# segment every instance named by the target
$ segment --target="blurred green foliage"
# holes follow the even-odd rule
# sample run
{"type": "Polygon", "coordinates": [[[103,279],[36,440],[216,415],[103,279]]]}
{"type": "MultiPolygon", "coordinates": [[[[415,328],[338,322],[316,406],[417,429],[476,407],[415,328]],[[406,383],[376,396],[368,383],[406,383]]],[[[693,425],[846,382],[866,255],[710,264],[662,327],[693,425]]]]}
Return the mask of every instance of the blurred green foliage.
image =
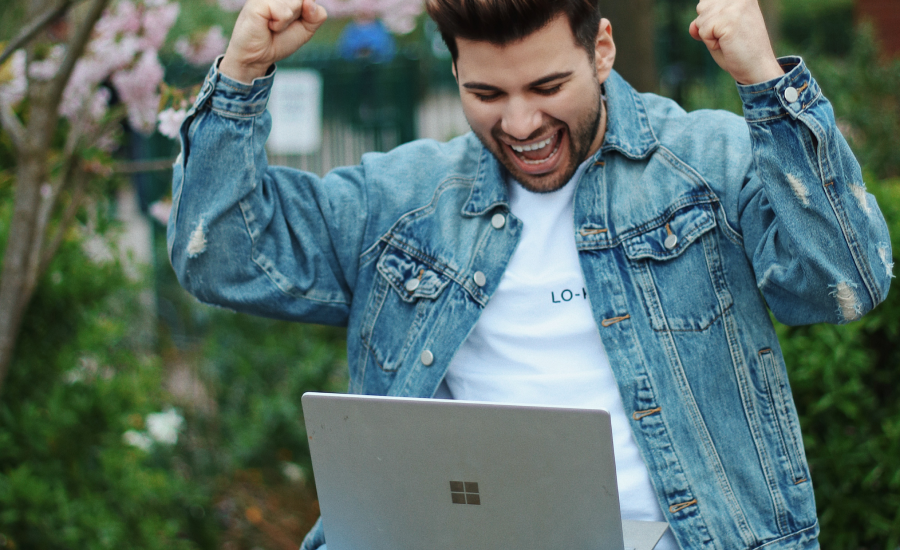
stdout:
{"type": "Polygon", "coordinates": [[[883,178],[900,176],[900,157],[896,145],[900,127],[900,58],[886,60],[882,58],[870,27],[864,25],[854,36],[852,48],[847,56],[838,59],[825,57],[812,57],[809,62],[810,67],[828,98],[832,101],[843,131],[862,165],[876,177],[883,178]]]}
{"type": "MultiPolygon", "coordinates": [[[[166,400],[162,392],[160,360],[148,351],[146,323],[140,316],[146,313],[146,292],[126,279],[116,261],[96,263],[86,258],[79,238],[70,238],[62,247],[37,292],[26,319],[0,404],[0,548],[195,548],[194,542],[211,539],[210,524],[196,521],[192,512],[208,498],[172,466],[177,454],[162,444],[146,452],[126,444],[122,434],[129,429],[143,429],[144,414],[159,411],[166,400]]],[[[0,222],[0,239],[5,239],[10,202],[4,202],[0,222]]]]}

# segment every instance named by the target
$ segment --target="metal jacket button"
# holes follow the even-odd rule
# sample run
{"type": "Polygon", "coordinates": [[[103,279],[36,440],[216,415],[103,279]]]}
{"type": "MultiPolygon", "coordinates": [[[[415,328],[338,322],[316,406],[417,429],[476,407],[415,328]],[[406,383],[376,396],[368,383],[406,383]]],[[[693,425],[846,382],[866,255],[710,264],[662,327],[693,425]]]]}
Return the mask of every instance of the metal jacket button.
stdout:
{"type": "Polygon", "coordinates": [[[492,218],[491,222],[492,226],[496,229],[501,229],[505,226],[506,222],[506,218],[503,214],[497,213],[492,218]]]}
{"type": "Polygon", "coordinates": [[[434,361],[434,355],[430,350],[426,350],[422,352],[420,358],[421,362],[424,366],[428,367],[432,365],[434,361]]]}
{"type": "Polygon", "coordinates": [[[789,87],[784,90],[784,98],[788,103],[792,103],[796,102],[799,98],[799,93],[795,87],[789,87]]]}
{"type": "Polygon", "coordinates": [[[665,247],[670,250],[674,248],[677,244],[678,240],[677,236],[673,234],[669,234],[663,243],[665,247]]]}
{"type": "Polygon", "coordinates": [[[479,271],[478,271],[474,273],[473,279],[474,281],[477,286],[482,287],[486,284],[486,278],[483,272],[479,271]]]}
{"type": "Polygon", "coordinates": [[[405,286],[406,290],[411,293],[415,291],[420,285],[420,280],[416,278],[406,280],[405,286]]]}

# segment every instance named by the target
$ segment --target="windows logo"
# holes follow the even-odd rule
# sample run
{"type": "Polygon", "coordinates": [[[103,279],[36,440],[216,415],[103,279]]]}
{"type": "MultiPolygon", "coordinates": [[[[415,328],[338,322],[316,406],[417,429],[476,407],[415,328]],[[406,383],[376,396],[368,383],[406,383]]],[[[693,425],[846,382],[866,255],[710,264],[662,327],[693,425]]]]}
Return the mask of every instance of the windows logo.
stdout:
{"type": "Polygon", "coordinates": [[[453,504],[481,505],[480,496],[477,482],[450,481],[451,496],[453,504]]]}

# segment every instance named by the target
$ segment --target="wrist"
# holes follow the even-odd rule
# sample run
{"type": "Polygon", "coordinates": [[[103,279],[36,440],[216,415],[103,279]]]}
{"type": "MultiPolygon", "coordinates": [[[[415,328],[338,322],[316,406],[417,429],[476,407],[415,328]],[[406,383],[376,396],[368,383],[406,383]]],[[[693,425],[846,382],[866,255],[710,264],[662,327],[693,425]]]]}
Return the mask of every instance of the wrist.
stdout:
{"type": "Polygon", "coordinates": [[[260,78],[266,75],[271,64],[264,65],[241,63],[235,60],[234,56],[230,56],[227,50],[219,66],[219,72],[233,80],[246,84],[252,84],[255,79],[260,78]]]}
{"type": "Polygon", "coordinates": [[[751,71],[746,71],[739,74],[732,74],[732,76],[738,84],[745,85],[752,85],[765,82],[782,77],[786,73],[774,55],[770,60],[757,66],[751,71]]]}

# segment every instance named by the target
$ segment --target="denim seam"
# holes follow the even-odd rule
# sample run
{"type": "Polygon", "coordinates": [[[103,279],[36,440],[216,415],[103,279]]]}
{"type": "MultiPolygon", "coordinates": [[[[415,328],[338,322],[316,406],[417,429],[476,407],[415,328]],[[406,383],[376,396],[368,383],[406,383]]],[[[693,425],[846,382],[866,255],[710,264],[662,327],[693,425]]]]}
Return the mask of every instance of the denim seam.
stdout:
{"type": "MultiPolygon", "coordinates": [[[[746,388],[746,381],[742,384],[740,366],[744,364],[744,359],[741,349],[740,340],[737,335],[738,330],[734,316],[722,314],[722,328],[725,333],[725,340],[728,347],[728,352],[731,357],[731,366],[734,371],[739,394],[742,400],[746,401],[747,397],[744,392],[746,388]]],[[[746,517],[724,471],[724,467],[720,461],[719,465],[722,470],[717,472],[721,477],[720,481],[727,501],[732,510],[732,514],[741,513],[734,516],[740,525],[745,544],[749,545],[749,541],[759,540],[746,517]]],[[[719,452],[713,447],[717,457],[719,452]]],[[[760,465],[764,471],[766,466],[760,465]]]]}
{"type": "MultiPolygon", "coordinates": [[[[730,511],[733,519],[738,525],[741,536],[745,543],[756,539],[750,527],[731,486],[718,453],[703,419],[689,383],[674,342],[671,333],[667,333],[660,339],[665,353],[668,358],[672,373],[682,397],[686,412],[701,444],[702,452],[707,456],[710,467],[713,471],[719,487],[730,511]]],[[[637,277],[650,277],[652,283],[652,276],[643,269],[637,269],[637,277]]],[[[648,290],[655,302],[660,303],[654,287],[648,290]]]]}
{"type": "MultiPolygon", "coordinates": [[[[826,198],[833,208],[838,225],[841,230],[860,278],[865,287],[873,307],[878,303],[875,277],[870,268],[870,264],[865,260],[866,254],[861,245],[854,228],[847,218],[847,214],[844,207],[843,197],[846,193],[839,193],[835,186],[834,170],[831,168],[829,159],[823,158],[820,160],[822,172],[821,176],[823,182],[830,182],[830,185],[825,185],[824,189],[826,198]]],[[[820,142],[820,148],[827,144],[820,142]]],[[[821,155],[821,157],[826,157],[829,155],[821,155]]]]}
{"type": "Polygon", "coordinates": [[[659,329],[651,327],[654,332],[659,333],[697,333],[704,332],[730,310],[731,310],[734,304],[732,303],[725,308],[725,309],[714,316],[706,325],[696,329],[675,329],[667,328],[659,329]]]}
{"type": "Polygon", "coordinates": [[[374,328],[378,319],[379,319],[387,297],[391,291],[390,284],[387,280],[382,279],[381,283],[385,290],[381,290],[379,283],[375,283],[375,287],[372,292],[372,300],[377,300],[377,307],[373,310],[368,306],[373,305],[373,301],[370,301],[366,308],[369,312],[367,318],[370,322],[364,325],[360,333],[360,339],[364,348],[368,351],[371,356],[372,360],[380,370],[386,373],[396,373],[401,363],[400,359],[398,358],[396,369],[388,369],[381,363],[369,341],[374,335],[374,328]]]}
{"type": "MultiPolygon", "coordinates": [[[[432,349],[434,342],[438,335],[442,333],[443,326],[443,322],[447,317],[444,313],[445,308],[450,307],[449,303],[453,296],[448,296],[443,300],[436,302],[433,307],[429,318],[434,321],[431,323],[432,329],[426,332],[426,340],[420,345],[421,349],[432,349]]],[[[398,391],[395,395],[410,395],[410,389],[416,376],[416,369],[421,368],[421,364],[416,364],[414,368],[408,369],[405,377],[401,380],[395,380],[394,384],[397,385],[398,391]]],[[[449,366],[450,359],[442,362],[449,366]]],[[[436,366],[432,364],[428,369],[432,369],[436,366]]],[[[421,339],[420,333],[415,340],[421,339]]],[[[414,395],[418,397],[421,395],[414,395]]]]}
{"type": "Polygon", "coordinates": [[[652,230],[662,227],[680,211],[692,207],[700,208],[718,202],[718,198],[711,194],[706,195],[692,196],[685,197],[673,203],[660,215],[628,230],[618,235],[616,240],[610,243],[609,247],[613,247],[624,242],[640,236],[652,230]]]}
{"type": "Polygon", "coordinates": [[[210,110],[223,118],[238,119],[252,119],[260,116],[266,112],[265,107],[261,110],[248,113],[238,113],[215,107],[211,105],[210,110]]]}
{"type": "Polygon", "coordinates": [[[728,219],[727,214],[719,198],[710,187],[708,183],[699,172],[668,148],[660,146],[660,151],[664,153],[666,157],[670,157],[674,167],[678,169],[690,177],[696,178],[708,191],[711,196],[716,199],[709,203],[715,202],[721,210],[723,218],[730,236],[733,236],[732,242],[739,246],[743,245],[743,239],[739,232],[732,226],[728,219]]]}
{"type": "Polygon", "coordinates": [[[759,356],[762,363],[762,369],[770,394],[770,401],[776,416],[776,421],[780,438],[791,467],[791,477],[795,485],[807,480],[808,476],[805,473],[800,449],[795,434],[793,422],[790,422],[790,411],[784,394],[783,387],[782,373],[774,359],[774,353],[770,348],[759,351],[759,356]],[[769,372],[775,378],[772,382],[769,378],[769,372]],[[795,461],[797,468],[794,472],[795,461]]]}
{"type": "Polygon", "coordinates": [[[816,522],[809,526],[802,529],[764,543],[764,544],[751,548],[750,550],[761,550],[768,546],[784,542],[793,538],[798,538],[806,536],[807,532],[812,530],[816,530],[820,527],[817,520],[816,522]]]}
{"type": "MultiPolygon", "coordinates": [[[[788,523],[787,512],[787,506],[782,497],[779,487],[779,480],[781,476],[776,474],[777,467],[776,458],[771,455],[768,447],[765,443],[765,434],[763,428],[762,411],[757,411],[756,403],[752,397],[752,388],[747,388],[748,395],[744,401],[744,408],[747,419],[760,461],[760,465],[765,477],[773,507],[779,532],[786,532],[788,523]]],[[[768,391],[767,401],[775,418],[775,429],[783,447],[783,452],[787,453],[787,448],[778,421],[778,411],[773,399],[771,385],[764,365],[762,365],[762,377],[768,391]]],[[[750,373],[746,372],[747,378],[750,379],[750,373]]],[[[744,383],[752,385],[749,380],[744,383]]],[[[743,399],[743,382],[741,386],[743,399]]],[[[747,366],[747,371],[751,368],[747,366]]]]}
{"type": "MultiPolygon", "coordinates": [[[[660,333],[660,341],[681,394],[687,414],[701,444],[702,451],[706,456],[733,519],[737,524],[745,544],[757,539],[750,526],[731,485],[720,457],[700,412],[679,356],[672,333],[660,333]]],[[[661,304],[648,265],[636,267],[636,277],[645,279],[641,286],[645,288],[645,295],[655,303],[661,311],[661,304]]]]}
{"type": "Polygon", "coordinates": [[[380,243],[390,244],[394,241],[393,236],[398,233],[398,229],[413,220],[417,219],[421,215],[429,214],[434,212],[441,195],[452,187],[459,185],[463,186],[470,185],[471,179],[458,175],[453,175],[442,181],[436,188],[431,200],[426,204],[407,212],[397,219],[391,227],[374,241],[372,245],[362,252],[359,257],[361,262],[368,262],[363,258],[370,254],[378,247],[380,243]]]}

